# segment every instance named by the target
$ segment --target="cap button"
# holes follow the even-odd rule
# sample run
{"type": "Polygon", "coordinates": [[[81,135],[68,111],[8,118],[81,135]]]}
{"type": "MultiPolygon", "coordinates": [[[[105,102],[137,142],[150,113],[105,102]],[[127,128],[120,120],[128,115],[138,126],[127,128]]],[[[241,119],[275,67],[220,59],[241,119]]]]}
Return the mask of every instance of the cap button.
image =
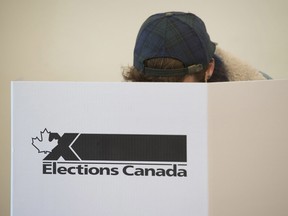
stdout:
{"type": "Polygon", "coordinates": [[[167,16],[172,16],[174,14],[172,12],[168,12],[164,15],[167,16]]]}

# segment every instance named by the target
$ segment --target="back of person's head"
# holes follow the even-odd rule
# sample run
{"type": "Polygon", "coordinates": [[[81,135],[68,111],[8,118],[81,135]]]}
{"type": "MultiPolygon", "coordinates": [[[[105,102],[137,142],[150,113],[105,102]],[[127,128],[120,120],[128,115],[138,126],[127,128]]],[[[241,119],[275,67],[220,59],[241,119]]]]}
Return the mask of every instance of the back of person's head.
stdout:
{"type": "Polygon", "coordinates": [[[142,24],[137,37],[134,52],[134,60],[133,67],[123,73],[124,80],[137,81],[171,81],[178,82],[183,81],[184,77],[188,75],[192,75],[196,77],[198,81],[204,81],[204,74],[215,52],[215,44],[211,41],[206,29],[204,22],[198,17],[192,13],[174,12],[169,12],[165,13],[159,13],[151,16],[142,24]]]}

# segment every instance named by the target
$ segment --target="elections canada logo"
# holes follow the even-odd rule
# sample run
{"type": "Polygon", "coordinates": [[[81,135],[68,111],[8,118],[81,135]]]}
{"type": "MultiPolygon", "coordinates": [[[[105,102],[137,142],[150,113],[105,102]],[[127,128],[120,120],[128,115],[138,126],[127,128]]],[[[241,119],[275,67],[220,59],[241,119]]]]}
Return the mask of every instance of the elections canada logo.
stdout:
{"type": "Polygon", "coordinates": [[[175,177],[187,177],[187,142],[186,135],[164,135],[142,134],[114,134],[68,133],[64,133],[60,135],[56,132],[52,132],[45,129],[40,132],[40,136],[32,137],[32,145],[37,149],[39,154],[43,154],[42,174],[47,175],[74,175],[115,176],[119,175],[132,176],[175,177]]]}

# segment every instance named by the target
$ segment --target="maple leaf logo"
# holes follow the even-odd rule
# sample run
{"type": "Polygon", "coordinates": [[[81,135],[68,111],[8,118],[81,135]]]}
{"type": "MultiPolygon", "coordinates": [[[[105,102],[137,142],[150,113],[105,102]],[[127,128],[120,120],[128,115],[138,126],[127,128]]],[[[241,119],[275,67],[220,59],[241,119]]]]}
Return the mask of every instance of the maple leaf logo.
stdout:
{"type": "Polygon", "coordinates": [[[38,151],[38,153],[44,153],[46,154],[51,152],[58,144],[57,140],[53,139],[52,141],[49,141],[49,137],[51,132],[50,132],[45,128],[44,130],[40,132],[40,138],[38,137],[32,138],[32,144],[38,151]]]}

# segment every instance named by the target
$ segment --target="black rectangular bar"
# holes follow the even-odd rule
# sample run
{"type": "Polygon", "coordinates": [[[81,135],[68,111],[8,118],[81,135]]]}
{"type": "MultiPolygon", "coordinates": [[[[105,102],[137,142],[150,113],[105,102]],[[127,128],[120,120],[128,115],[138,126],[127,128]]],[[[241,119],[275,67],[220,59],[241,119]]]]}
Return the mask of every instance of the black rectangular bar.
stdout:
{"type": "Polygon", "coordinates": [[[121,161],[154,161],[177,162],[187,162],[187,143],[185,135],[134,135],[112,134],[80,134],[71,146],[70,146],[81,160],[98,160],[121,161]]]}

